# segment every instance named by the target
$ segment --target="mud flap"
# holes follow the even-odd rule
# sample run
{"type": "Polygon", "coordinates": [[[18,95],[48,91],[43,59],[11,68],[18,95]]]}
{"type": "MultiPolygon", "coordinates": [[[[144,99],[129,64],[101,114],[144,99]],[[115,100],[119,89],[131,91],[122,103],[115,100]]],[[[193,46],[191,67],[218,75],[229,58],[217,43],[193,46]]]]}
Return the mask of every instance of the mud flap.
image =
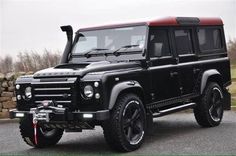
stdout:
{"type": "Polygon", "coordinates": [[[152,135],[154,134],[154,129],[153,116],[151,112],[149,113],[147,113],[146,118],[146,134],[151,136],[152,135]]]}
{"type": "Polygon", "coordinates": [[[223,100],[224,104],[224,110],[231,110],[231,94],[227,91],[229,90],[224,90],[224,102],[223,100]]]}

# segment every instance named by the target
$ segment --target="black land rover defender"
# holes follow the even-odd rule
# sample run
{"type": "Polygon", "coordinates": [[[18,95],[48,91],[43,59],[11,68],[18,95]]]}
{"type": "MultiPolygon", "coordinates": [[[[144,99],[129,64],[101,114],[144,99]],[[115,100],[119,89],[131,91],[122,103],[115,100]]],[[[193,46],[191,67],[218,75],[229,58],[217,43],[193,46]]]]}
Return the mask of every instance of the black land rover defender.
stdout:
{"type": "Polygon", "coordinates": [[[25,143],[35,147],[45,147],[56,144],[62,136],[64,131],[69,132],[80,132],[85,129],[94,129],[97,125],[102,126],[106,140],[111,147],[120,151],[132,151],[140,147],[154,118],[185,109],[192,108],[197,122],[201,127],[211,127],[218,126],[223,118],[223,109],[230,109],[230,95],[225,88],[231,84],[230,65],[227,53],[222,20],[217,18],[173,17],[169,17],[151,21],[85,28],[78,30],[73,38],[72,26],[61,26],[62,31],[66,32],[68,40],[60,64],[55,67],[39,71],[30,76],[23,76],[17,79],[16,86],[17,109],[10,111],[11,118],[20,118],[20,131],[25,143]]]}

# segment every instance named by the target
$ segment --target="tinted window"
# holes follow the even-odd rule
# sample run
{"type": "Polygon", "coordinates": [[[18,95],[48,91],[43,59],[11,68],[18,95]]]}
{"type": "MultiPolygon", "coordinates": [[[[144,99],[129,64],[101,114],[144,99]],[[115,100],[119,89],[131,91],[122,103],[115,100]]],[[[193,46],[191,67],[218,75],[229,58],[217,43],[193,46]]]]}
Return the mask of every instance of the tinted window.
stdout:
{"type": "Polygon", "coordinates": [[[88,52],[94,49],[106,49],[106,50],[111,52],[115,50],[121,48],[121,50],[119,51],[140,51],[140,53],[143,49],[145,44],[146,32],[147,27],[145,26],[134,26],[132,27],[111,28],[109,29],[95,30],[83,31],[79,32],[79,36],[80,36],[78,40],[74,46],[72,50],[73,55],[74,54],[83,54],[88,52]],[[122,48],[120,47],[127,46],[128,45],[137,45],[130,48],[122,48]]]}
{"type": "Polygon", "coordinates": [[[178,54],[180,55],[185,54],[189,54],[193,53],[192,42],[190,30],[177,30],[175,31],[175,35],[176,49],[178,54]]]}
{"type": "Polygon", "coordinates": [[[149,47],[150,53],[150,57],[155,57],[166,56],[170,56],[170,50],[168,38],[168,34],[167,30],[153,30],[151,33],[150,38],[150,42],[149,40],[150,45],[149,47]]]}
{"type": "Polygon", "coordinates": [[[220,31],[219,29],[211,28],[207,28],[203,29],[203,28],[198,30],[198,35],[199,45],[200,49],[202,52],[212,50],[220,49],[222,48],[222,44],[220,31]]]}

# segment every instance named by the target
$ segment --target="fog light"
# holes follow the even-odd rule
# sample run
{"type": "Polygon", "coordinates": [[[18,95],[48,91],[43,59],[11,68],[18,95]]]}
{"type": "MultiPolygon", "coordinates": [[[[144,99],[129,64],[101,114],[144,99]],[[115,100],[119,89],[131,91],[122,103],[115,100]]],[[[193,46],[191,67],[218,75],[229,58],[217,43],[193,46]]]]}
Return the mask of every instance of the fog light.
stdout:
{"type": "Polygon", "coordinates": [[[17,113],[16,112],[15,117],[20,117],[18,118],[24,117],[24,113],[17,113]]]}
{"type": "Polygon", "coordinates": [[[18,90],[20,89],[20,85],[18,83],[16,86],[17,91],[18,90]]]}
{"type": "Polygon", "coordinates": [[[21,95],[17,95],[17,100],[21,100],[21,95]]]}
{"type": "Polygon", "coordinates": [[[98,93],[96,93],[95,96],[96,99],[99,99],[100,98],[100,94],[98,93]]]}
{"type": "Polygon", "coordinates": [[[93,114],[83,114],[83,118],[93,118],[93,114]]]}

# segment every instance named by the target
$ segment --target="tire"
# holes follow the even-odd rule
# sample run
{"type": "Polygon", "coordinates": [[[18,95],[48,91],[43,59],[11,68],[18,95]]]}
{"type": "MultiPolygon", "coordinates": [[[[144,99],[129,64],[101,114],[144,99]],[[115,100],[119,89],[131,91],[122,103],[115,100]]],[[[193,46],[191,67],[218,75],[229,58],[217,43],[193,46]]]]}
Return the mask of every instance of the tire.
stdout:
{"type": "Polygon", "coordinates": [[[224,112],[223,105],[223,93],[221,88],[217,83],[213,82],[209,82],[206,87],[203,94],[200,99],[197,103],[197,105],[194,109],[194,112],[195,118],[198,124],[203,127],[212,127],[217,126],[220,124],[223,117],[223,110],[224,112]]]}
{"type": "Polygon", "coordinates": [[[23,139],[26,143],[27,144],[33,147],[40,148],[42,148],[52,146],[58,143],[58,142],[61,138],[63,134],[64,129],[48,129],[37,126],[37,140],[38,140],[37,144],[35,143],[34,136],[34,130],[32,121],[32,117],[25,117],[20,120],[20,127],[19,125],[21,135],[23,139]]]}
{"type": "Polygon", "coordinates": [[[111,115],[109,120],[104,122],[103,127],[104,132],[104,136],[109,146],[113,149],[118,151],[125,152],[133,151],[139,148],[142,144],[144,140],[146,127],[146,113],[143,105],[142,102],[137,95],[129,93],[130,94],[124,94],[118,97],[117,101],[114,107],[111,112],[111,115]]]}

